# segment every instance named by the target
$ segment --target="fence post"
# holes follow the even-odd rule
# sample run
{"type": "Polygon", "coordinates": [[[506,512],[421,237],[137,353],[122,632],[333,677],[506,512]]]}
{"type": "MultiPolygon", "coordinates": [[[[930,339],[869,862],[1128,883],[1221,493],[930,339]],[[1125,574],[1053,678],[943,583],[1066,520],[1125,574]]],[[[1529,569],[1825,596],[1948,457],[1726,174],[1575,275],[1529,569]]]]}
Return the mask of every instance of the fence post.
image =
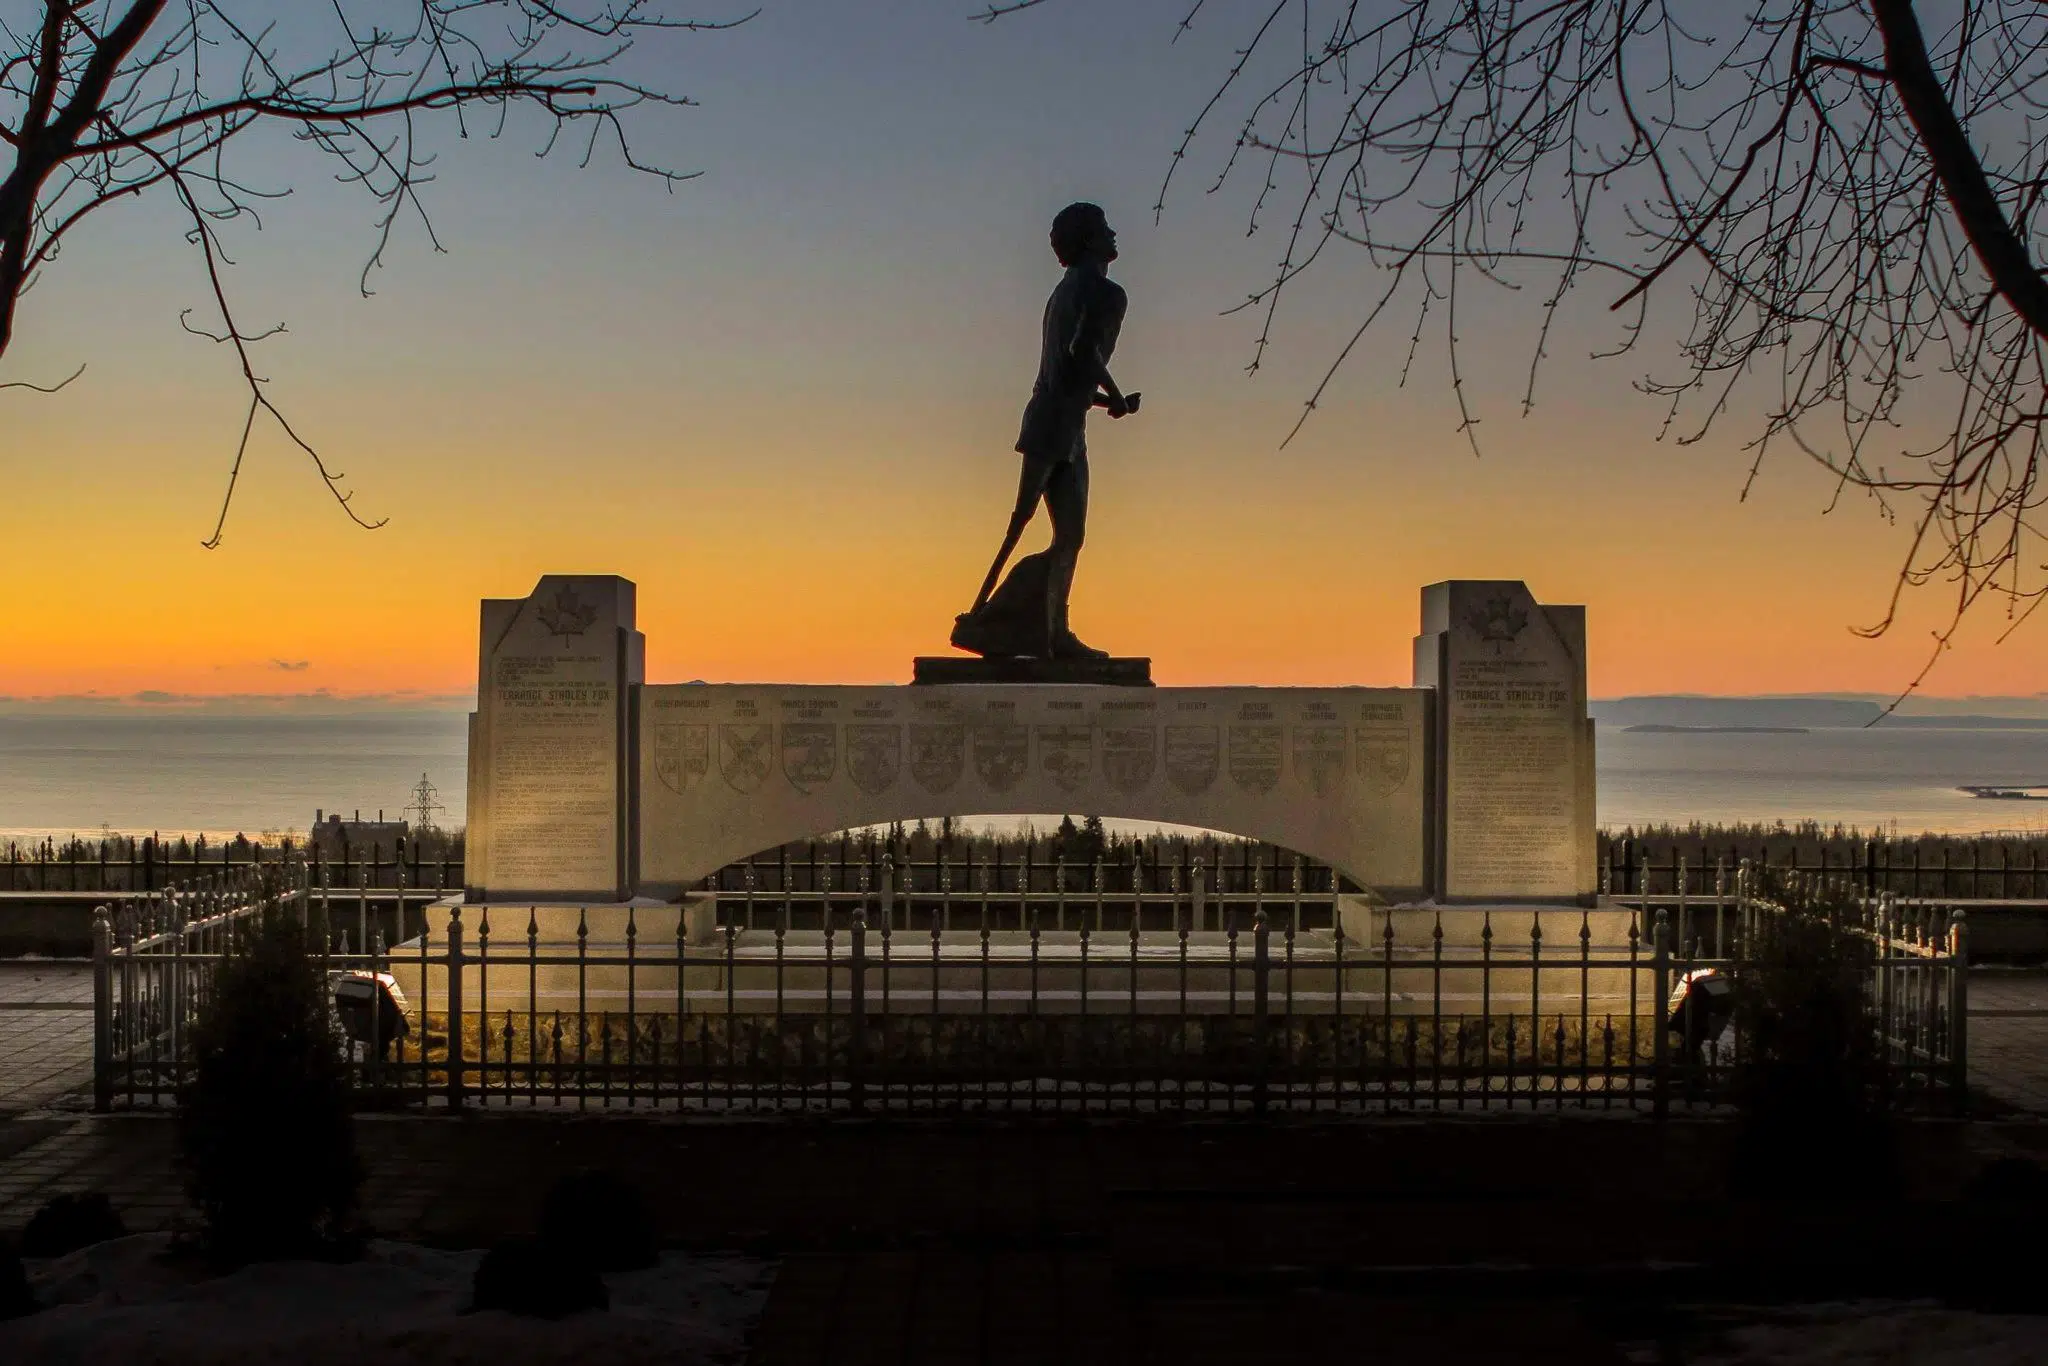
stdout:
{"type": "Polygon", "coordinates": [[[1269,929],[1266,912],[1262,906],[1256,909],[1254,919],[1254,1040],[1256,1052],[1254,1082],[1254,1113],[1261,1116],[1266,1113],[1268,1101],[1269,1003],[1269,929]]]}
{"type": "Polygon", "coordinates": [[[93,922],[94,1006],[94,1111],[104,1113],[111,1111],[112,1089],[112,1037],[111,969],[112,931],[108,907],[104,904],[95,909],[93,922]]]}
{"type": "Polygon", "coordinates": [[[850,1034],[848,1060],[848,1087],[850,1108],[856,1115],[864,1111],[864,1063],[866,1024],[865,979],[866,955],[865,945],[866,929],[865,907],[856,907],[852,916],[849,966],[850,974],[850,1034]]]}
{"type": "Polygon", "coordinates": [[[1653,1018],[1653,1102],[1655,1118],[1662,1120],[1668,1115],[1669,1060],[1668,1055],[1668,1030],[1666,1026],[1666,1008],[1670,990],[1670,929],[1666,909],[1658,908],[1654,921],[1653,940],[1653,971],[1654,991],[1652,1004],[1653,1018]]]}
{"type": "Polygon", "coordinates": [[[1950,1044],[1953,1093],[1957,1114],[1967,1113],[1969,1099],[1967,1050],[1968,1036],[1968,954],[1966,913],[1959,907],[1950,912],[1950,1044]]]}
{"type": "Polygon", "coordinates": [[[446,1006],[448,1017],[447,1072],[447,1100],[451,1110],[460,1110],[463,1104],[463,1058],[464,1048],[462,1024],[463,993],[462,988],[462,941],[461,906],[451,906],[448,933],[446,1006]]]}

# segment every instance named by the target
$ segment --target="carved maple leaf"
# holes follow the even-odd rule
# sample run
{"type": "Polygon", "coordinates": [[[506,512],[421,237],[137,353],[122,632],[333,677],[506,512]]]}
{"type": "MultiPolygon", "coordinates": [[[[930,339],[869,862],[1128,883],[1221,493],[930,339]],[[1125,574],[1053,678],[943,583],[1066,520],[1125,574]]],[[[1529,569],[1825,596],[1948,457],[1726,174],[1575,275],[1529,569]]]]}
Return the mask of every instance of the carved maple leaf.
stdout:
{"type": "Polygon", "coordinates": [[[1510,598],[1503,596],[1487,599],[1484,605],[1469,614],[1468,621],[1485,642],[1512,642],[1528,624],[1527,610],[1510,598]]]}
{"type": "Polygon", "coordinates": [[[538,611],[540,621],[552,635],[564,637],[582,635],[595,620],[597,612],[596,605],[582,602],[573,588],[566,587],[559,590],[552,603],[543,603],[538,611]]]}

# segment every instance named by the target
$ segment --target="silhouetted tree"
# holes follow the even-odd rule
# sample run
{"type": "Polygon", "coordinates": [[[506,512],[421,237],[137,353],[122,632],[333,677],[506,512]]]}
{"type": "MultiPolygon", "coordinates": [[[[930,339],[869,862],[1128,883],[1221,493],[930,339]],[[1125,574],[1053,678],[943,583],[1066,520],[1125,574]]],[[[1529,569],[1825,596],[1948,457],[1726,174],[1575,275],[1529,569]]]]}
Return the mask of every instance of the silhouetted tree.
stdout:
{"type": "MultiPolygon", "coordinates": [[[[1193,0],[1180,28],[1203,16],[1244,25],[1233,64],[1174,152],[1154,212],[1206,129],[1224,125],[1215,190],[1237,175],[1259,176],[1249,225],[1256,231],[1279,195],[1286,245],[1274,280],[1239,306],[1263,315],[1250,369],[1259,368],[1283,294],[1336,244],[1360,247],[1382,271],[1355,330],[1305,404],[1303,421],[1369,333],[1394,328],[1407,370],[1424,336],[1442,337],[1463,431],[1476,442],[1478,407],[1460,351],[1474,285],[1529,291],[1542,323],[1518,398],[1533,405],[1554,315],[1568,294],[1590,280],[1617,319],[1613,351],[1678,331],[1678,364],[1652,372],[1638,387],[1662,400],[1667,435],[1692,443],[1735,408],[1756,461],[1786,442],[1912,532],[1885,611],[1867,635],[1890,627],[1905,589],[1942,580],[1956,597],[1927,667],[1980,599],[2003,600],[2016,625],[2047,593],[2038,530],[2048,392],[2048,285],[2042,275],[2048,135],[2039,116],[2048,68],[2048,10],[2031,0],[1764,0],[1736,7],[1642,0],[1193,0]]],[[[977,17],[991,20],[1046,0],[997,0],[977,17]]]]}
{"type": "MultiPolygon", "coordinates": [[[[206,269],[213,326],[186,328],[232,348],[248,397],[247,412],[220,518],[205,545],[217,547],[256,418],[267,414],[312,463],[348,516],[367,528],[383,524],[356,513],[337,473],[272,403],[251,349],[282,326],[246,327],[227,286],[221,226],[288,191],[249,185],[232,154],[252,130],[289,130],[299,145],[329,158],[336,178],[369,194],[377,207],[374,241],[361,277],[364,294],[402,213],[416,215],[438,249],[420,194],[431,159],[422,142],[432,126],[497,137],[516,110],[531,109],[542,118],[541,156],[565,146],[586,165],[605,142],[630,167],[672,182],[688,177],[635,158],[625,117],[640,106],[682,106],[689,101],[649,80],[667,64],[634,47],[649,36],[734,26],[673,17],[649,0],[347,0],[288,7],[247,0],[44,0],[0,14],[0,359],[13,341],[18,305],[83,220],[141,195],[169,197],[206,269]]],[[[11,381],[4,388],[60,389],[78,375],[51,383],[11,381]]]]}

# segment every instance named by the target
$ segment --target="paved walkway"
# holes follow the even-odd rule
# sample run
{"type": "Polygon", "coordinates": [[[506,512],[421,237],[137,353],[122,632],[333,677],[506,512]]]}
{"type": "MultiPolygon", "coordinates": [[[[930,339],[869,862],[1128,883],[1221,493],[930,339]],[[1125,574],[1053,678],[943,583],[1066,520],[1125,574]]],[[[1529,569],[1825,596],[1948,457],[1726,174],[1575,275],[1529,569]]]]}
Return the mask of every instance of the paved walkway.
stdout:
{"type": "Polygon", "coordinates": [[[1970,1010],[1968,1047],[1973,1085],[2000,1103],[2026,1114],[2048,1116],[2048,973],[1981,971],[1972,973],[1969,985],[1970,1010]]]}
{"type": "Polygon", "coordinates": [[[0,1116],[44,1108],[90,1087],[92,1039],[92,974],[88,965],[9,960],[0,963],[0,1116]]]}

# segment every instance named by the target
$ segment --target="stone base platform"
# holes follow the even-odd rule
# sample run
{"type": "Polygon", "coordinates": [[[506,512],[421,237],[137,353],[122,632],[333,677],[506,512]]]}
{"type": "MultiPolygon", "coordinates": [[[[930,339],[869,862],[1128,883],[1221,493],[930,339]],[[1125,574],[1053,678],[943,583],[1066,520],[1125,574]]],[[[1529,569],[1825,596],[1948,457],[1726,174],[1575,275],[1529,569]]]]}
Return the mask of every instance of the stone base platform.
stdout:
{"type": "Polygon", "coordinates": [[[1150,657],[1119,657],[1076,659],[1042,659],[1019,657],[986,657],[932,656],[913,659],[913,684],[1055,683],[1151,687],[1150,657]]]}
{"type": "MultiPolygon", "coordinates": [[[[832,1014],[849,1009],[853,975],[851,930],[724,930],[715,924],[715,899],[701,892],[676,903],[588,906],[462,906],[464,1013],[631,1010],[647,1013],[832,1014]]],[[[1447,914],[1442,941],[1433,938],[1434,912],[1394,911],[1396,943],[1387,942],[1385,909],[1346,906],[1344,943],[1325,930],[1302,931],[1289,942],[1278,920],[1268,937],[1267,983],[1274,1014],[1491,1015],[1625,1017],[1644,1009],[1656,994],[1649,955],[1628,948],[1624,912],[1517,908],[1492,922],[1494,938],[1482,941],[1485,915],[1447,914]]],[[[862,968],[869,1010],[893,1014],[1240,1013],[1252,1010],[1258,968],[1254,933],[1144,931],[1134,941],[1128,930],[990,931],[962,924],[933,935],[929,928],[865,931],[862,968]]],[[[449,900],[428,908],[428,937],[394,947],[390,967],[412,1006],[442,1011],[447,1003],[449,900]]]]}

